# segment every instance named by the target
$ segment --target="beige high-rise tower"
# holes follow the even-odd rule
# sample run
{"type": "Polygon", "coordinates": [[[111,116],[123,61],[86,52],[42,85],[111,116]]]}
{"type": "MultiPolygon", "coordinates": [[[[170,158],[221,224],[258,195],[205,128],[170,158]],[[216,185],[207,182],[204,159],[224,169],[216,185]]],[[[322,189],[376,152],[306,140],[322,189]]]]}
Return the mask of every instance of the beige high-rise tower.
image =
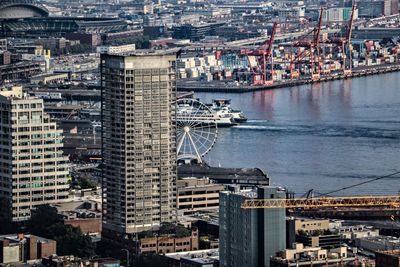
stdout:
{"type": "Polygon", "coordinates": [[[68,157],[64,157],[62,149],[63,145],[62,130],[57,130],[56,123],[51,121],[48,115],[44,113],[43,99],[29,97],[23,94],[21,86],[10,88],[0,89],[0,198],[9,202],[12,212],[13,221],[22,221],[30,218],[31,209],[38,205],[53,203],[68,198],[68,157]]]}
{"type": "Polygon", "coordinates": [[[103,166],[102,170],[103,188],[103,235],[128,238],[139,232],[158,228],[162,222],[169,222],[173,219],[174,209],[174,186],[176,177],[175,104],[176,100],[175,75],[176,49],[165,51],[137,51],[129,54],[111,55],[103,54],[101,58],[102,86],[102,142],[103,166]]]}

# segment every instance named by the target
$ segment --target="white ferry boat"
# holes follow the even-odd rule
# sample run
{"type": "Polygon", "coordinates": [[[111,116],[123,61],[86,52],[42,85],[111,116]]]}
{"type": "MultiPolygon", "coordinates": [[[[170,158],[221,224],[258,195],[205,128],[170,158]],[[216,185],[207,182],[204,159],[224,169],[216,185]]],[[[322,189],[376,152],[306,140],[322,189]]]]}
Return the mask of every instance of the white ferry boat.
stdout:
{"type": "Polygon", "coordinates": [[[247,119],[243,114],[241,110],[235,110],[230,107],[230,104],[231,100],[229,99],[215,99],[212,104],[210,108],[212,112],[214,112],[218,114],[227,114],[231,115],[235,123],[242,123],[247,121],[247,119]]]}
{"type": "Polygon", "coordinates": [[[210,112],[204,112],[196,110],[191,106],[182,105],[178,106],[177,115],[177,122],[186,122],[192,124],[215,124],[219,127],[228,127],[236,125],[236,123],[233,118],[231,114],[225,114],[214,112],[208,113],[210,112]]]}

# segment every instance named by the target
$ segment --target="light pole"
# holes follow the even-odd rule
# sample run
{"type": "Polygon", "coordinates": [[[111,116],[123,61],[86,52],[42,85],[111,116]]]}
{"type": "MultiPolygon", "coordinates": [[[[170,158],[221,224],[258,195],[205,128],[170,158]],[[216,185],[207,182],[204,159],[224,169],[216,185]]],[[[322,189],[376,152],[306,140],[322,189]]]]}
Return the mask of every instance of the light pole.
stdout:
{"type": "Polygon", "coordinates": [[[121,249],[121,251],[125,251],[126,253],[127,267],[131,266],[129,264],[129,250],[125,249],[121,249]]]}

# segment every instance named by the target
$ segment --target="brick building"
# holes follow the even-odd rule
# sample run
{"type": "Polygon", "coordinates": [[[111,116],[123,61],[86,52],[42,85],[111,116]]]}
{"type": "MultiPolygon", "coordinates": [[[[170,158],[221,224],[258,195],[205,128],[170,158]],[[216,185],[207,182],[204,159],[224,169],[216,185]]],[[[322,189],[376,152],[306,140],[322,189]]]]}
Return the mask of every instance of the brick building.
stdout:
{"type": "Polygon", "coordinates": [[[6,235],[0,236],[0,264],[10,264],[29,261],[38,260],[51,255],[56,254],[56,241],[32,235],[16,234],[11,235],[6,235]]]}
{"type": "Polygon", "coordinates": [[[376,262],[376,267],[400,267],[400,250],[388,250],[386,251],[379,251],[375,252],[376,262]]]}
{"type": "Polygon", "coordinates": [[[186,251],[198,250],[199,246],[199,234],[197,229],[192,229],[190,236],[184,237],[165,236],[161,236],[149,237],[140,239],[139,249],[140,247],[140,253],[168,253],[186,251]]]}
{"type": "Polygon", "coordinates": [[[67,34],[66,35],[66,39],[80,42],[80,44],[84,44],[89,45],[92,47],[96,47],[101,44],[101,36],[95,33],[69,33],[67,34]]]}

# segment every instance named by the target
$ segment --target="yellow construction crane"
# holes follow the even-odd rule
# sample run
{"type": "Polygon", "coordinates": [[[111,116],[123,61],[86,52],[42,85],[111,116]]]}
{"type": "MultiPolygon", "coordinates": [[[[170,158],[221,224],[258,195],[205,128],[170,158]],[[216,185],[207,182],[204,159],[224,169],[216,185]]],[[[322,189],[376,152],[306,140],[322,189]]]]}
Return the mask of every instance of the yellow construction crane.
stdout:
{"type": "Polygon", "coordinates": [[[383,206],[400,207],[400,196],[361,196],[357,197],[330,197],[312,198],[308,198],[278,199],[280,198],[272,199],[247,199],[242,203],[241,208],[246,209],[268,209],[285,208],[289,209],[306,208],[337,207],[372,207],[383,206]]]}

